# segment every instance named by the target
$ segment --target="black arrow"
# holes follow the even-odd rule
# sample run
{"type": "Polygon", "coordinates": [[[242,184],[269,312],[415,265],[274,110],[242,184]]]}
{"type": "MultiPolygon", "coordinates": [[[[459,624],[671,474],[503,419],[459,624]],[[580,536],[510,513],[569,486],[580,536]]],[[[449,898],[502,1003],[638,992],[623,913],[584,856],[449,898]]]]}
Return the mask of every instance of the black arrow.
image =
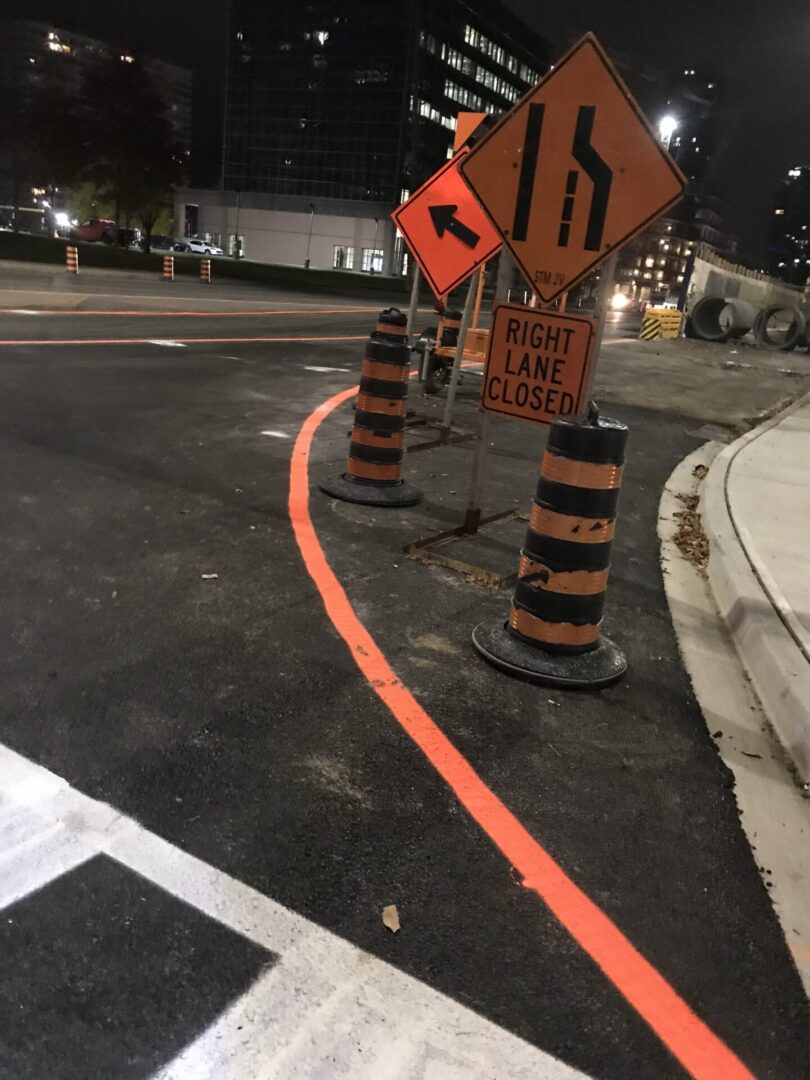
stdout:
{"type": "Polygon", "coordinates": [[[437,236],[441,239],[446,231],[454,235],[457,239],[470,248],[474,249],[480,241],[480,236],[456,218],[457,205],[442,205],[428,207],[437,236]]]}

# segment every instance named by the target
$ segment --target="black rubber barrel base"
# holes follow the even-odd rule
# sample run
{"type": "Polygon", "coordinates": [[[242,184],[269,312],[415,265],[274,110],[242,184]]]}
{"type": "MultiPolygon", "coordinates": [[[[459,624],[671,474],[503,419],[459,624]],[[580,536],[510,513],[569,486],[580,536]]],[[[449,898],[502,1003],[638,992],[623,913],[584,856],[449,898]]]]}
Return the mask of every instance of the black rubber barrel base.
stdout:
{"type": "Polygon", "coordinates": [[[385,486],[362,484],[347,479],[344,473],[319,484],[320,490],[329,495],[344,501],[376,507],[404,507],[416,505],[423,497],[423,493],[405,482],[385,486]]]}
{"type": "Polygon", "coordinates": [[[472,639],[474,646],[484,658],[502,671],[535,683],[570,689],[584,689],[605,687],[619,680],[627,670],[627,656],[612,642],[602,635],[598,647],[588,652],[573,655],[547,652],[517,639],[510,634],[505,623],[489,624],[481,623],[473,630],[472,639]]]}

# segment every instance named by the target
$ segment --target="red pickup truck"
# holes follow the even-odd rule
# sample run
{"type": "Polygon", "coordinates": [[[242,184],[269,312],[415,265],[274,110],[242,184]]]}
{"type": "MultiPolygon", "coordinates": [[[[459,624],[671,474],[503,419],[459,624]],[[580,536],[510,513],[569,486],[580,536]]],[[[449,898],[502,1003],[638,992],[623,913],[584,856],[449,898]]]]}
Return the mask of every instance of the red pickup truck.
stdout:
{"type": "Polygon", "coordinates": [[[113,219],[89,219],[71,229],[71,239],[76,241],[93,242],[103,242],[109,244],[117,244],[122,247],[127,247],[137,242],[139,234],[136,230],[119,228],[113,219]]]}

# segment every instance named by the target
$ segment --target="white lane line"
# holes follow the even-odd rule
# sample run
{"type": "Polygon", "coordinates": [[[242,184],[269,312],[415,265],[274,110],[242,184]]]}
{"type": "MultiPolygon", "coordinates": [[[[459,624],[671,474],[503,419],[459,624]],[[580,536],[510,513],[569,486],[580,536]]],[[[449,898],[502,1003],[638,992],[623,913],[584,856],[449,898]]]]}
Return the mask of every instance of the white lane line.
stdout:
{"type": "Polygon", "coordinates": [[[347,373],[351,371],[351,369],[342,367],[320,366],[310,365],[305,365],[303,370],[319,373],[342,372],[347,373]]]}
{"type": "Polygon", "coordinates": [[[2,313],[7,314],[30,315],[47,315],[52,313],[35,309],[7,309],[2,313]]]}
{"type": "Polygon", "coordinates": [[[21,817],[32,816],[48,830],[43,846],[51,856],[26,869],[25,884],[35,889],[92,855],[104,853],[192,907],[275,954],[279,958],[201,1034],[156,1074],[155,1080],[328,1080],[341,1076],[364,1080],[580,1080],[584,1075],[440,993],[172,845],[110,807],[80,793],[53,774],[0,745],[0,794],[5,812],[15,802],[21,817]]]}
{"type": "Polygon", "coordinates": [[[188,347],[185,343],[169,339],[149,339],[148,343],[165,347],[184,348],[188,347]]]}
{"type": "Polygon", "coordinates": [[[284,432],[270,429],[261,431],[261,434],[267,436],[284,439],[289,439],[290,435],[284,432]]]}

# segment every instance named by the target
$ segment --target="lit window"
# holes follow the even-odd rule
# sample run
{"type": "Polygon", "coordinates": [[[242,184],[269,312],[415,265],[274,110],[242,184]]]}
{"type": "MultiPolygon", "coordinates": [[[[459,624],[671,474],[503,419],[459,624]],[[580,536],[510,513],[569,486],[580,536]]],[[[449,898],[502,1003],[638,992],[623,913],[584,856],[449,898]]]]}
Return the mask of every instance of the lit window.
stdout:
{"type": "Polygon", "coordinates": [[[656,274],[656,279],[659,281],[663,280],[664,276],[664,272],[662,270],[658,270],[656,274]]]}
{"type": "Polygon", "coordinates": [[[350,246],[335,245],[333,251],[333,268],[349,270],[353,269],[354,255],[354,248],[350,246]]]}
{"type": "Polygon", "coordinates": [[[381,273],[383,264],[383,250],[372,248],[362,248],[361,270],[365,272],[381,273]]]}
{"type": "Polygon", "coordinates": [[[320,30],[314,32],[314,37],[318,44],[323,45],[329,40],[329,31],[324,30],[320,30]]]}
{"type": "Polygon", "coordinates": [[[406,188],[402,188],[400,194],[400,203],[404,203],[410,197],[410,191],[406,188]]]}
{"type": "Polygon", "coordinates": [[[134,56],[127,54],[120,54],[120,61],[130,64],[134,62],[134,56]]]}
{"type": "Polygon", "coordinates": [[[784,215],[785,211],[783,208],[777,208],[773,213],[777,216],[784,215]]]}
{"type": "Polygon", "coordinates": [[[644,265],[649,268],[653,267],[654,265],[654,258],[650,257],[649,257],[645,259],[645,261],[644,265]]]}

